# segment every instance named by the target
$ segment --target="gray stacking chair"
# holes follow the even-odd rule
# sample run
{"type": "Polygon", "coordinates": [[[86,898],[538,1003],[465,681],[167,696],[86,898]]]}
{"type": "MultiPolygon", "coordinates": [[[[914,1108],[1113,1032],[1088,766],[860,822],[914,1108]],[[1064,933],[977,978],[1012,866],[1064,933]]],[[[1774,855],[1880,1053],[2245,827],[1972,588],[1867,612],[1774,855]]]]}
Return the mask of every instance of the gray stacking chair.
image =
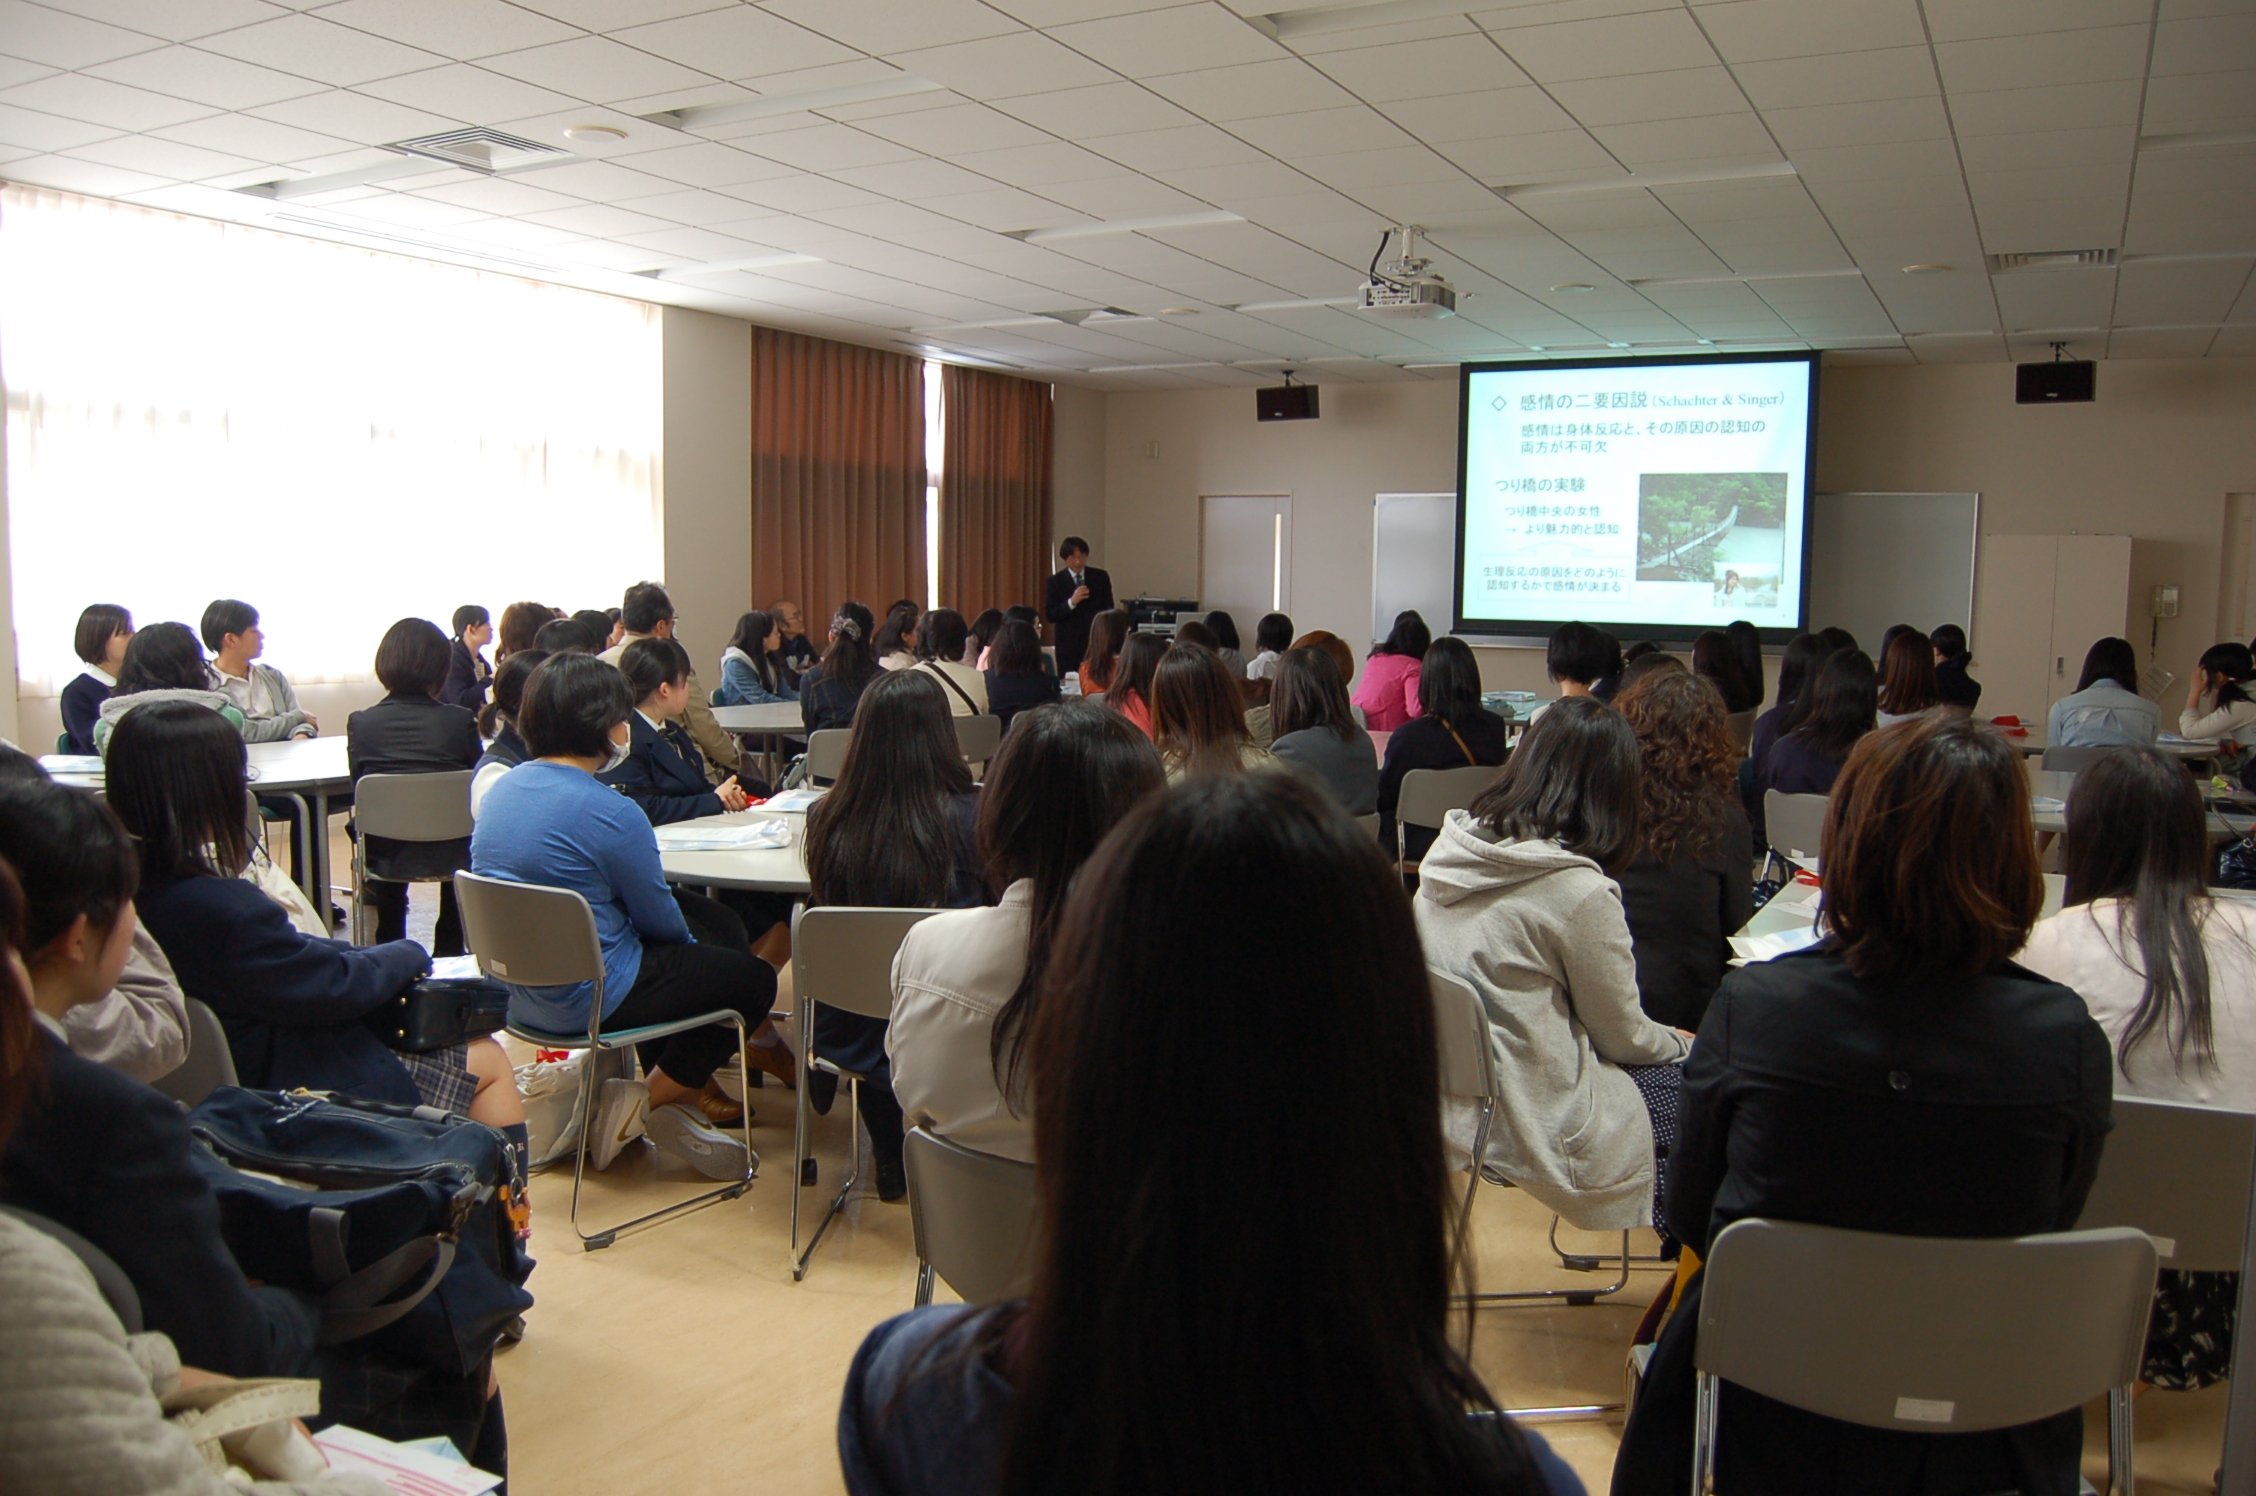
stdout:
{"type": "Polygon", "coordinates": [[[1697,1376],[1692,1477],[1693,1496],[1714,1492],[1720,1383],[1726,1381],[1809,1412],[1869,1427],[1937,1435],[1983,1432],[2036,1421],[2108,1394],[2111,1487],[2127,1496],[2133,1491],[2129,1398],[2140,1368],[2157,1263],[2154,1243],[2138,1229],[2114,1228],[2008,1239],[1940,1239],[1877,1234],[1761,1219],[1735,1222],[1710,1243],[1693,1357],[1697,1376]]]}
{"type": "Polygon", "coordinates": [[[1764,791],[1764,810],[1766,837],[1769,847],[1790,860],[1796,852],[1805,860],[1819,858],[1828,796],[1808,794],[1787,794],[1773,789],[1764,791]]]}
{"type": "MultiPolygon", "coordinates": [[[[352,876],[351,934],[354,945],[367,944],[367,917],[363,900],[364,883],[369,876],[385,877],[382,869],[370,870],[367,860],[367,842],[372,835],[402,842],[449,842],[469,839],[474,828],[468,802],[472,770],[427,773],[363,775],[354,786],[352,876]]],[[[407,881],[444,882],[444,877],[424,877],[407,881]]]]}
{"type": "Polygon", "coordinates": [[[1468,807],[1501,773],[1501,766],[1469,765],[1461,768],[1408,771],[1402,779],[1395,814],[1397,833],[1395,852],[1397,864],[1404,871],[1415,871],[1416,865],[1407,861],[1405,828],[1412,825],[1439,830],[1449,811],[1468,807]]]}
{"type": "MultiPolygon", "coordinates": [[[[591,909],[579,893],[569,890],[514,882],[463,872],[455,880],[466,940],[482,971],[495,980],[530,987],[567,986],[586,981],[593,985],[586,1034],[538,1030],[511,1019],[505,1031],[524,1042],[550,1049],[584,1048],[597,1053],[617,1051],[707,1025],[728,1025],[737,1030],[740,1073],[749,1073],[744,1059],[750,1031],[741,1013],[723,1010],[652,1024],[608,1030],[603,1027],[604,959],[591,909]]],[[[759,1160],[750,1143],[751,1107],[746,1107],[741,1128],[748,1158],[744,1178],[591,1234],[580,1230],[579,1209],[600,1068],[591,1054],[582,1061],[576,1117],[583,1144],[576,1151],[570,1221],[586,1252],[612,1246],[619,1233],[746,1193],[757,1175],[759,1160]]]]}
{"type": "Polygon", "coordinates": [[[823,729],[810,734],[807,741],[806,772],[808,778],[826,783],[835,781],[842,767],[851,737],[851,729],[823,729]]]}
{"type": "Polygon", "coordinates": [[[952,717],[960,749],[967,763],[981,763],[995,756],[1002,738],[1001,718],[988,714],[952,717]]]}
{"type": "Polygon", "coordinates": [[[814,1031],[817,1006],[826,1005],[881,1020],[891,1016],[891,963],[908,928],[939,910],[830,907],[809,909],[802,905],[795,910],[792,924],[793,980],[798,1031],[791,1250],[793,1281],[803,1280],[813,1252],[861,1178],[859,1087],[864,1078],[817,1053],[814,1031]],[[800,1248],[802,1192],[816,1178],[815,1164],[809,1153],[810,1079],[815,1069],[826,1070],[851,1084],[851,1159],[847,1175],[804,1249],[800,1248]]]}
{"type": "Polygon", "coordinates": [[[904,1151],[913,1237],[919,1264],[915,1304],[931,1304],[935,1275],[957,1291],[967,1303],[982,1304],[1024,1295],[1031,1280],[1037,1236],[1038,1201],[1033,1164],[972,1150],[918,1127],[908,1131],[904,1151]]]}
{"type": "Polygon", "coordinates": [[[138,1291],[129,1276],[107,1253],[74,1230],[45,1216],[16,1207],[0,1206],[0,1216],[7,1216],[52,1238],[79,1258],[123,1329],[129,1335],[143,1333],[145,1322],[138,1291]]]}
{"type": "Polygon", "coordinates": [[[1375,812],[1367,815],[1357,816],[1353,818],[1357,827],[1372,838],[1375,842],[1379,840],[1380,816],[1375,812]]]}
{"type": "Polygon", "coordinates": [[[150,1084],[186,1107],[194,1107],[219,1087],[237,1085],[238,1077],[225,1031],[216,1013],[202,1001],[191,997],[185,999],[187,1018],[187,1055],[180,1066],[150,1084]]]}

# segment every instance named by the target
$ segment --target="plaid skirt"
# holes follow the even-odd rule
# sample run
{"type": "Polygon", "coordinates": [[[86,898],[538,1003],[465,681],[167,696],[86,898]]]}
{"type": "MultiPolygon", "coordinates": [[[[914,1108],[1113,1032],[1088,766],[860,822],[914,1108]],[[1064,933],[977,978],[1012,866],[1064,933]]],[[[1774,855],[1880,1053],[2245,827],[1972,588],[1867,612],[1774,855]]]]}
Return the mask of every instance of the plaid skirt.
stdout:
{"type": "Polygon", "coordinates": [[[477,1077],[467,1068],[467,1045],[457,1045],[427,1052],[398,1052],[397,1057],[409,1073],[425,1105],[457,1115],[466,1115],[477,1091],[477,1077]]]}

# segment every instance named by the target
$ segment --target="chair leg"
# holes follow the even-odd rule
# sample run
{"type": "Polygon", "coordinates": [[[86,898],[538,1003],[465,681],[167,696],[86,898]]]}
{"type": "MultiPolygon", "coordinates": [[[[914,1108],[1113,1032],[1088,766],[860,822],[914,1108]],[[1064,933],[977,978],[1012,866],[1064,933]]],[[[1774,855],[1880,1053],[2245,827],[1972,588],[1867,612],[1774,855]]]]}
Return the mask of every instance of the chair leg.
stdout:
{"type": "Polygon", "coordinates": [[[2118,1388],[2109,1392],[2109,1496],[2135,1496],[2133,1400],[2129,1388],[2118,1388]]]}
{"type": "Polygon", "coordinates": [[[1710,1496],[1714,1488],[1715,1452],[1720,1386],[1718,1379],[1706,1373],[1697,1373],[1696,1390],[1691,1489],[1692,1496],[1710,1496]]]}
{"type": "Polygon", "coordinates": [[[931,1263],[920,1260],[914,1303],[916,1307],[925,1307],[932,1303],[934,1288],[934,1271],[931,1263]]]}
{"type": "MultiPolygon", "coordinates": [[[[617,1047],[597,1040],[582,1063],[582,1139],[576,1162],[571,1224],[585,1251],[591,1252],[611,1246],[622,1232],[662,1222],[711,1204],[744,1196],[758,1175],[758,1155],[751,1149],[749,1105],[742,1127],[747,1156],[745,1177],[590,1234],[580,1230],[578,1211],[589,1141],[587,1130],[592,1123],[595,1097],[593,1055],[616,1051],[617,1047]]],[[[749,1029],[739,1014],[733,1022],[738,1034],[741,1065],[749,1029]]]]}
{"type": "MultiPolygon", "coordinates": [[[[1611,1257],[1567,1252],[1557,1241],[1557,1233],[1561,1218],[1555,1214],[1550,1229],[1549,1242],[1563,1269],[1581,1272],[1597,1271],[1601,1265],[1611,1261],[1611,1257]]],[[[1675,1263],[1657,1254],[1635,1254],[1628,1259],[1633,1268],[1674,1272],[1675,1263]]]]}
{"type": "MultiPolygon", "coordinates": [[[[861,1176],[859,1090],[854,1090],[850,1104],[849,1122],[852,1127],[849,1172],[803,1250],[800,1245],[801,1196],[807,1183],[807,1166],[811,1162],[807,1137],[809,1103],[808,1099],[815,1003],[801,999],[799,1007],[801,1041],[796,1061],[799,1081],[796,1110],[791,1249],[793,1280],[802,1282],[811,1259],[829,1225],[836,1219],[861,1176]]],[[[841,1077],[845,1084],[858,1087],[858,1082],[841,1077]]]]}

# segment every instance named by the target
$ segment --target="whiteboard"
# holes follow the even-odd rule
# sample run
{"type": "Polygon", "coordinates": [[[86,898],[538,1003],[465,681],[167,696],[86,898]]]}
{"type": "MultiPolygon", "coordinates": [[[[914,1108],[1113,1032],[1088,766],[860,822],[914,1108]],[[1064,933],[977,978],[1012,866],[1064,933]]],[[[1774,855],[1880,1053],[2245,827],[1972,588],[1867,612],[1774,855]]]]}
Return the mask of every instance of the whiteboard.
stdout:
{"type": "Polygon", "coordinates": [[[1867,652],[1875,651],[1888,626],[1910,623],[1925,633],[1946,622],[1972,629],[1976,546],[1979,534],[1979,495],[1975,493],[1819,493],[1811,499],[1810,629],[1837,626],[1848,629],[1867,652]]]}
{"type": "Polygon", "coordinates": [[[1396,614],[1411,610],[1419,612],[1436,638],[1449,633],[1453,624],[1457,494],[1449,493],[1380,493],[1375,497],[1373,567],[1373,641],[1388,638],[1396,614]]]}

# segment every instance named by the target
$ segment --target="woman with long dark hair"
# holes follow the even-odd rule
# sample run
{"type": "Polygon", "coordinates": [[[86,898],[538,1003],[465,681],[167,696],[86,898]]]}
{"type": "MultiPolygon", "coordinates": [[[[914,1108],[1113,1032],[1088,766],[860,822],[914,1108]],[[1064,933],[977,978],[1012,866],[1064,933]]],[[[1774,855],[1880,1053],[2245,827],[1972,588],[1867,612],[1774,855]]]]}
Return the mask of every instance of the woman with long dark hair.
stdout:
{"type": "Polygon", "coordinates": [[[798,692],[806,731],[853,726],[857,705],[865,689],[882,673],[869,644],[876,627],[869,609],[856,601],[842,602],[831,622],[829,644],[820,662],[803,673],[798,692]]]}
{"type": "Polygon", "coordinates": [[[2256,744],[2256,702],[2247,685],[2256,674],[2256,661],[2247,645],[2229,641],[2212,646],[2201,656],[2190,683],[2187,703],[2180,716],[2179,732],[2182,737],[2230,739],[2245,748],[2256,744]]]}
{"type": "MultiPolygon", "coordinates": [[[[2067,878],[2064,910],[2038,924],[2018,960],[2025,968],[2075,989],[2115,1046],[2115,1094],[2256,1111],[2256,910],[2237,900],[2214,898],[2208,887],[2211,856],[2200,789],[2181,764],[2149,747],[2123,747],[2102,755],[2077,775],[2069,800],[2061,863],[2067,878]]],[[[2239,1275],[2163,1268],[2148,1335],[2142,1380],[2176,1391],[2209,1386],[2229,1372],[2239,1275]]]]}
{"type": "Polygon", "coordinates": [[[1673,1140],[1676,1092],[1690,1034],[1650,1019],[1640,1007],[1631,935],[1612,876],[1627,869],[1639,850],[1641,768],[1636,738],[1622,714],[1589,696],[1557,700],[1527,731],[1495,783],[1465,810],[1453,811],[1421,864],[1415,912],[1430,963],[1471,986],[1483,1001],[1506,1102],[1484,1161],[1545,1206],[1584,1230],[1621,1231],[1653,1224],[1666,1185],[1660,1169],[1673,1140]]]}
{"type": "Polygon", "coordinates": [[[1885,726],[1908,719],[1943,703],[1936,679],[1931,646],[1919,632],[1909,629],[1886,645],[1879,671],[1880,679],[1876,725],[1885,726]]]}
{"type": "Polygon", "coordinates": [[[2159,735],[2160,706],[2140,695],[2136,649],[2126,638],[2110,637],[2097,640],[2087,652],[2076,691],[2053,703],[2048,716],[2047,745],[2057,747],[2151,746],[2159,735]]]}
{"type": "Polygon", "coordinates": [[[1828,655],[1805,693],[1809,704],[1797,712],[1798,724],[1777,740],[1756,776],[1751,817],[1758,840],[1767,834],[1760,809],[1762,793],[1772,788],[1788,794],[1828,794],[1854,744],[1875,728],[1879,681],[1868,656],[1851,648],[1828,655]]]}
{"type": "Polygon", "coordinates": [[[1214,638],[1214,649],[1233,679],[1243,681],[1247,676],[1247,661],[1241,651],[1240,636],[1232,614],[1218,608],[1205,615],[1205,626],[1214,638]]]}
{"type": "Polygon", "coordinates": [[[1371,647],[1360,683],[1355,689],[1351,702],[1364,710],[1367,728],[1373,732],[1393,732],[1420,713],[1416,690],[1424,656],[1432,642],[1432,635],[1420,614],[1413,610],[1398,614],[1386,639],[1371,647]]]}
{"type": "Polygon", "coordinates": [[[1759,691],[1749,684],[1744,674],[1740,656],[1732,642],[1722,631],[1710,629],[1696,636],[1691,654],[1691,672],[1713,682],[1725,703],[1728,712],[1733,714],[1751,710],[1759,703],[1759,691]]]}
{"type": "Polygon", "coordinates": [[[714,706],[743,706],[793,702],[799,698],[796,689],[789,683],[770,643],[775,631],[774,620],[765,610],[755,610],[742,614],[721,656],[720,685],[714,694],[714,706]]]}
{"type": "Polygon", "coordinates": [[[879,626],[872,647],[872,654],[881,669],[895,670],[908,668],[915,663],[914,639],[920,616],[914,604],[896,603],[879,626]]]}
{"type": "Polygon", "coordinates": [[[1116,668],[1120,651],[1133,628],[1131,616],[1123,609],[1114,608],[1099,614],[1091,623],[1087,653],[1078,668],[1077,673],[1081,695],[1086,698],[1100,695],[1107,691],[1116,668]]]}
{"type": "MultiPolygon", "coordinates": [[[[1405,775],[1415,769],[1446,769],[1503,764],[1509,751],[1509,728],[1502,716],[1482,706],[1480,671],[1469,647],[1460,639],[1447,636],[1432,642],[1423,661],[1419,688],[1422,713],[1389,737],[1377,785],[1375,808],[1380,816],[1379,841],[1390,851],[1398,846],[1395,813],[1405,775]]],[[[1434,841],[1437,832],[1423,827],[1408,827],[1402,841],[1407,860],[1418,861],[1434,841]]]]}
{"type": "Polygon", "coordinates": [[[1732,646],[1742,677],[1750,692],[1751,700],[1747,709],[1759,711],[1765,701],[1766,690],[1759,630],[1750,621],[1739,619],[1727,624],[1723,631],[1732,646]]]}
{"type": "Polygon", "coordinates": [[[1752,915],[1751,831],[1735,792],[1736,751],[1730,737],[1720,692],[1673,661],[1626,684],[1614,703],[1636,736],[1641,765],[1639,850],[1628,868],[1616,875],[1631,936],[1640,1003],[1648,1017],[1673,1027],[1695,1031],[1731,956],[1728,940],[1752,915]]]}
{"type": "Polygon", "coordinates": [[[1049,670],[1034,626],[1018,619],[1008,619],[990,651],[990,667],[983,677],[989,712],[999,718],[1006,733],[1020,711],[1060,700],[1060,681],[1049,670]]]}
{"type": "MultiPolygon", "coordinates": [[[[975,825],[979,800],[939,684],[919,671],[887,673],[869,686],[837,782],[808,813],[804,846],[812,906],[969,909],[985,902],[985,876],[977,851],[975,825]]],[[[861,1113],[870,1133],[881,1200],[905,1199],[902,1115],[892,1089],[885,1022],[825,1006],[816,1010],[815,1051],[868,1078],[860,1093],[861,1113]]],[[[810,1098],[819,1112],[828,1113],[838,1078],[818,1069],[810,1079],[810,1098]]]]}
{"type": "Polygon", "coordinates": [[[982,672],[987,668],[986,653],[1007,617],[1001,609],[987,608],[979,613],[970,623],[964,658],[965,663],[982,672]]]}
{"type": "MultiPolygon", "coordinates": [[[[356,787],[363,776],[473,771],[483,754],[475,718],[469,710],[441,698],[451,656],[449,640],[428,620],[405,617],[385,632],[375,656],[374,673],[388,694],[381,700],[347,717],[348,769],[356,787]]],[[[365,875],[361,890],[364,906],[374,914],[374,941],[379,944],[406,937],[410,881],[438,877],[438,908],[431,953],[447,957],[467,952],[450,874],[469,864],[468,838],[447,842],[402,842],[391,837],[366,836],[361,849],[365,875]]]]}
{"type": "Polygon", "coordinates": [[[894,1091],[908,1121],[980,1151],[1033,1161],[1032,1106],[1025,1050],[1041,1009],[1045,977],[1073,876],[1115,824],[1166,781],[1151,742],[1116,713],[1071,702],[1027,711],[990,765],[980,796],[978,841],[998,904],[939,915],[910,929],[893,966],[894,1002],[887,1039],[894,1091]]]}
{"type": "Polygon", "coordinates": [[[1275,675],[1269,708],[1273,734],[1271,749],[1278,761],[1309,775],[1322,784],[1351,817],[1372,814],[1377,808],[1379,762],[1369,734],[1355,722],[1344,682],[1333,659],[1325,649],[1288,650],[1275,675]]]}
{"type": "Polygon", "coordinates": [[[915,644],[916,663],[912,668],[933,677],[943,688],[952,715],[960,717],[984,714],[990,710],[986,676],[963,662],[969,636],[964,617],[954,608],[938,607],[923,614],[918,626],[915,644]]]}
{"type": "Polygon", "coordinates": [[[1152,733],[1171,782],[1193,773],[1235,772],[1276,763],[1271,752],[1254,744],[1235,685],[1212,651],[1200,645],[1175,644],[1161,658],[1154,673],[1150,696],[1152,733]]]}
{"type": "Polygon", "coordinates": [[[1797,713],[1804,703],[1807,688],[1818,666],[1831,651],[1825,640],[1819,635],[1804,632],[1789,642],[1781,658],[1777,703],[1759,716],[1754,724],[1748,757],[1755,774],[1759,772],[1777,738],[1798,724],[1797,713]]]}
{"type": "Polygon", "coordinates": [[[1450,1337],[1451,1191],[1442,1135],[1433,1006],[1417,934],[1385,858],[1316,791],[1284,775],[1203,777],[1151,798],[1108,837],[1073,884],[1029,1042],[1036,1160],[1044,1223],[1028,1299],[985,1308],[931,1307],[889,1321],[865,1340],[848,1378],[838,1432],[846,1485],[855,1495],[1310,1496],[1381,1490],[1509,1496],[1580,1491],[1577,1480],[1495,1405],[1450,1337]],[[1305,1170],[1307,1077],[1334,1065],[1350,1046],[1365,1077],[1329,1118],[1322,1170],[1305,1170]],[[1231,1142],[1250,1167],[1217,1172],[1210,1103],[1220,1086],[1245,1103],[1231,1142]]]}
{"type": "MultiPolygon", "coordinates": [[[[1904,1236],[2009,1238],[2073,1228],[2096,1173],[2112,1100],[2107,1038],[2075,992],[2015,964],[2044,899],[2020,755],[1995,733],[1955,716],[1933,714],[1872,733],[1856,744],[1834,790],[1823,835],[1825,939],[1810,949],[1731,971],[1714,995],[1685,1069],[1680,1143],[1672,1161],[1667,1210],[1673,1234],[1699,1254],[1732,1222],[1756,1217],[1904,1236]]],[[[2083,1443],[2080,1411],[1994,1432],[1925,1434],[1838,1422],[1725,1384],[1721,1390],[1718,1487],[1737,1496],[1999,1491],[2074,1493],[2083,1443]]],[[[1704,1283],[1694,1277],[1661,1335],[1621,1445],[1615,1493],[1683,1492],[1692,1439],[1693,1362],[1704,1283]]]]}
{"type": "Polygon", "coordinates": [[[1168,643],[1158,635],[1138,631],[1130,634],[1123,643],[1116,666],[1105,694],[1105,704],[1119,712],[1149,737],[1153,732],[1150,696],[1158,665],[1169,648],[1168,643]]]}

